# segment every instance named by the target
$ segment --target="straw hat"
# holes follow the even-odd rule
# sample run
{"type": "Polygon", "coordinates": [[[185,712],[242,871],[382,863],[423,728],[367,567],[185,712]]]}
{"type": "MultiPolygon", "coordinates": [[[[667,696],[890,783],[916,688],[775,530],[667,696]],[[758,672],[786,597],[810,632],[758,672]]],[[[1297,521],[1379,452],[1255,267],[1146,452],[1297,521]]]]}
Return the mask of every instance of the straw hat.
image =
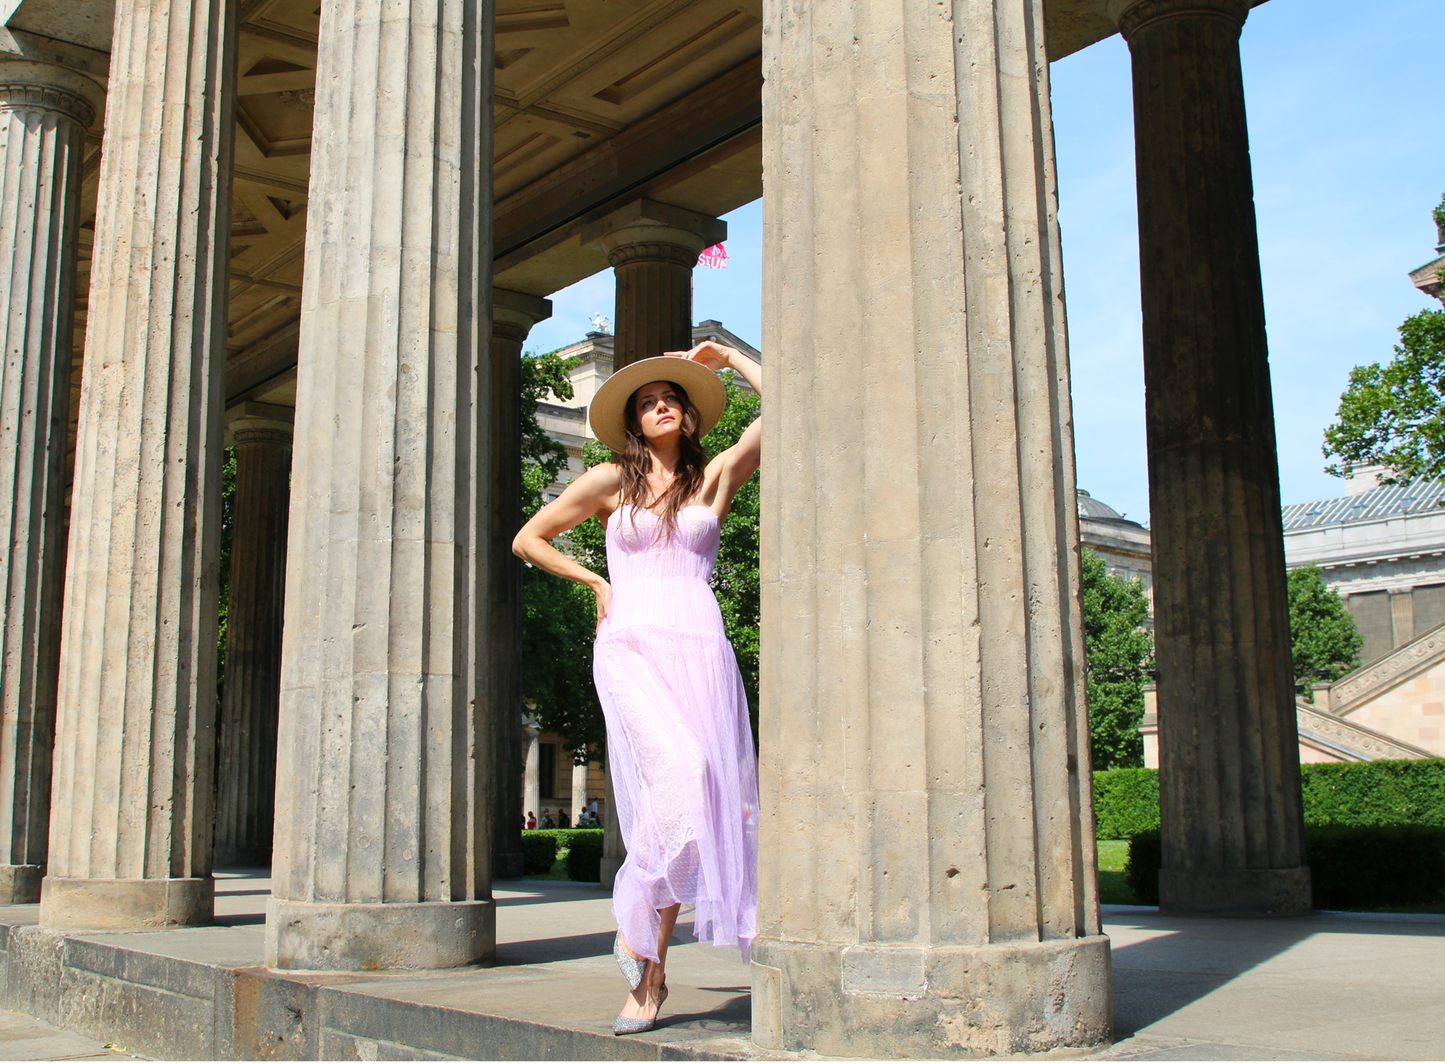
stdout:
{"type": "Polygon", "coordinates": [[[636,361],[612,374],[597,391],[590,406],[590,421],[594,435],[615,452],[623,452],[626,446],[625,408],[633,393],[643,386],[658,381],[669,381],[685,390],[700,418],[698,437],[704,436],[716,425],[726,405],[726,391],[716,372],[695,361],[675,356],[659,356],[636,361]]]}

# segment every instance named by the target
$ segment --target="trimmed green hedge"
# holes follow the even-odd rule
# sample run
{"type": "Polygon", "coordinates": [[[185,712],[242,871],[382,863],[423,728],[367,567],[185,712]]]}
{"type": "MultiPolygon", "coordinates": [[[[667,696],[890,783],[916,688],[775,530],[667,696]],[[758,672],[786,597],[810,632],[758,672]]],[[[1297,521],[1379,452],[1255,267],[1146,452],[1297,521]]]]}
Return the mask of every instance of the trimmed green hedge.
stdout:
{"type": "MultiPolygon", "coordinates": [[[[1346,909],[1445,903],[1445,826],[1418,824],[1377,824],[1331,825],[1309,824],[1305,831],[1307,858],[1311,871],[1314,907],[1322,909],[1346,909]]],[[[1158,905],[1158,872],[1162,862],[1159,830],[1153,829],[1132,836],[1125,872],[1130,886],[1142,904],[1158,905]]]]}
{"type": "Polygon", "coordinates": [[[600,882],[600,865],[603,852],[603,830],[597,829],[588,831],[579,831],[572,840],[567,854],[565,864],[569,880],[583,882],[600,882]]]}
{"type": "Polygon", "coordinates": [[[1138,768],[1121,768],[1094,773],[1094,801],[1097,837],[1103,839],[1128,839],[1136,834],[1159,826],[1159,798],[1157,770],[1138,768]]]}
{"type": "Polygon", "coordinates": [[[1124,870],[1127,883],[1141,905],[1159,905],[1158,873],[1162,865],[1160,834],[1157,827],[1135,833],[1129,840],[1129,850],[1124,870]]]}
{"type": "Polygon", "coordinates": [[[549,873],[557,859],[557,840],[551,832],[523,830],[521,843],[524,857],[524,873],[530,875],[549,873]]]}
{"type": "Polygon", "coordinates": [[[1427,760],[1384,760],[1367,763],[1314,764],[1302,766],[1304,810],[1306,823],[1324,825],[1368,825],[1409,824],[1445,826],[1445,759],[1434,758],[1427,760]]]}
{"type": "Polygon", "coordinates": [[[600,865],[603,831],[600,827],[574,829],[534,829],[521,832],[526,875],[544,875],[551,872],[561,851],[566,851],[565,865],[569,879],[587,882],[600,882],[600,865]],[[595,851],[595,858],[590,856],[595,851]]]}
{"type": "MultiPolygon", "coordinates": [[[[1361,825],[1415,824],[1445,826],[1445,759],[1428,759],[1301,765],[1305,823],[1323,825],[1361,825]]],[[[1094,773],[1094,801],[1098,839],[1126,839],[1159,825],[1157,769],[1116,769],[1094,773]]]]}

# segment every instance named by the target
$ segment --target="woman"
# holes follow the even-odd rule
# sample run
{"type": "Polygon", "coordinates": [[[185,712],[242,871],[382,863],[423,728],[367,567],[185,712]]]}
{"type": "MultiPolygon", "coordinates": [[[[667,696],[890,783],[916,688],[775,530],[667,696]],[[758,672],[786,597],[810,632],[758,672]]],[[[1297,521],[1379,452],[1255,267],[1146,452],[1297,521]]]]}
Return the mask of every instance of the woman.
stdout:
{"type": "Polygon", "coordinates": [[[607,723],[608,760],[627,857],[613,884],[613,910],[620,928],[613,952],[632,989],[613,1027],[620,1034],[651,1030],[666,994],[666,950],[682,903],[695,905],[695,933],[719,946],[736,945],[746,956],[756,929],[756,835],[758,811],[756,764],[741,677],[708,581],[716,558],[720,529],[736,492],[759,467],[761,428],[756,420],[732,447],[709,460],[698,442],[720,418],[727,396],[715,372],[730,367],[761,393],[761,372],[757,362],[726,346],[706,341],[689,350],[640,361],[618,371],[598,390],[589,411],[593,432],[619,456],[581,475],[524,526],[513,543],[516,553],[534,566],[592,588],[598,610],[593,673],[607,723]],[[551,539],[595,515],[606,527],[608,569],[616,587],[551,546],[551,539]]]}

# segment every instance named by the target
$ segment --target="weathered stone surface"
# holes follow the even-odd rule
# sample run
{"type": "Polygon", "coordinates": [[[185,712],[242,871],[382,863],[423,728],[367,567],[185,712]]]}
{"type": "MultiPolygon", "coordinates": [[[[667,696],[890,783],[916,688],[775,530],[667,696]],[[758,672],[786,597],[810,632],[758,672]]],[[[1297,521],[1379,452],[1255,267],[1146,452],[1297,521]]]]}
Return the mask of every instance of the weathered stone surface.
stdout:
{"type": "Polygon", "coordinates": [[[924,7],[895,0],[831,0],[802,7],[771,2],[765,12],[765,380],[762,579],[761,785],[759,938],[754,945],[755,1039],[765,1047],[865,1057],[954,1057],[1099,1044],[1110,1036],[1108,948],[1099,930],[1084,701],[1075,481],[1042,3],[924,7]]]}
{"type": "Polygon", "coordinates": [[[379,967],[395,962],[404,913],[430,912],[434,927],[453,921],[469,932],[407,955],[409,966],[445,966],[490,960],[494,945],[478,910],[490,907],[494,738],[489,642],[483,627],[492,576],[487,524],[494,501],[488,447],[491,395],[491,208],[492,9],[466,0],[421,0],[397,11],[379,0],[327,0],[322,7],[297,391],[297,410],[285,614],[272,903],[267,922],[267,965],[311,967],[324,949],[334,966],[379,967]],[[318,938],[331,927],[346,929],[345,949],[318,938]]]}
{"type": "Polygon", "coordinates": [[[616,805],[611,774],[605,772],[603,822],[603,852],[600,864],[600,885],[605,889],[610,891],[614,884],[616,875],[626,858],[626,847],[620,831],[620,824],[616,811],[616,805]]]}
{"type": "Polygon", "coordinates": [[[520,358],[530,328],[551,315],[551,302],[524,293],[493,289],[491,409],[488,420],[489,477],[496,492],[487,527],[487,549],[493,577],[484,624],[492,658],[490,703],[495,707],[496,742],[493,807],[493,873],[496,878],[516,878],[524,874],[521,836],[523,753],[521,748],[522,588],[522,562],[512,553],[511,543],[521,525],[522,463],[521,455],[520,358]]]}
{"type": "Polygon", "coordinates": [[[209,923],[213,912],[214,882],[210,876],[187,878],[67,878],[52,873],[46,876],[42,887],[41,908],[42,922],[50,926],[85,929],[144,929],[209,923]]]}
{"type": "Polygon", "coordinates": [[[726,223],[715,218],[671,205],[643,199],[628,204],[583,230],[583,242],[599,241],[605,248],[615,273],[616,288],[614,372],[639,359],[658,356],[669,350],[686,350],[692,346],[692,270],[701,251],[726,238],[726,223]]]}
{"type": "Polygon", "coordinates": [[[491,958],[495,940],[495,908],[490,899],[469,901],[353,903],[309,903],[272,898],[267,913],[267,965],[273,968],[324,971],[355,971],[381,969],[422,969],[456,967],[491,958]]]}
{"type": "Polygon", "coordinates": [[[65,552],[65,458],[79,226],[79,199],[85,134],[103,105],[103,94],[91,79],[56,66],[24,59],[0,58],[0,235],[0,305],[3,342],[0,359],[0,573],[4,613],[0,628],[0,904],[37,902],[46,859],[65,552]]]}
{"type": "Polygon", "coordinates": [[[274,816],[276,745],[293,424],[292,409],[248,401],[227,412],[227,427],[236,449],[236,461],[224,683],[218,725],[217,799],[214,860],[219,865],[265,866],[270,864],[274,816]]]}
{"type": "Polygon", "coordinates": [[[220,389],[225,349],[235,71],[235,5],[213,3],[157,5],[143,0],[117,0],[93,252],[65,592],[49,864],[57,889],[44,888],[41,923],[69,927],[94,919],[83,881],[94,881],[115,899],[115,909],[146,925],[156,918],[209,922],[208,905],[171,905],[171,885],[209,879],[211,862],[221,430],[220,389]]]}
{"type": "Polygon", "coordinates": [[[523,786],[522,795],[523,815],[536,815],[540,825],[540,731],[534,722],[529,719],[524,723],[523,786]]]}
{"type": "Polygon", "coordinates": [[[1310,908],[1310,890],[1305,858],[1276,446],[1238,37],[1249,6],[1242,0],[1198,0],[1190,3],[1113,0],[1110,9],[1129,43],[1133,67],[1143,322],[1161,756],[1162,908],[1179,911],[1293,912],[1310,908]]]}

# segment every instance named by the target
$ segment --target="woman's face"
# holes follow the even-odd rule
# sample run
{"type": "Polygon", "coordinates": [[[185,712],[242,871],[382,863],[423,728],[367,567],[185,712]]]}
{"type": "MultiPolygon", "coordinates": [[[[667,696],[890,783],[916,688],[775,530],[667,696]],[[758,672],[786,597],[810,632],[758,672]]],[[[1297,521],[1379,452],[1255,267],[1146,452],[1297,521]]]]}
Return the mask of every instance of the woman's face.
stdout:
{"type": "Polygon", "coordinates": [[[675,386],[669,382],[661,381],[648,384],[637,391],[635,400],[638,420],[644,439],[652,441],[681,433],[683,419],[682,401],[675,386]]]}

